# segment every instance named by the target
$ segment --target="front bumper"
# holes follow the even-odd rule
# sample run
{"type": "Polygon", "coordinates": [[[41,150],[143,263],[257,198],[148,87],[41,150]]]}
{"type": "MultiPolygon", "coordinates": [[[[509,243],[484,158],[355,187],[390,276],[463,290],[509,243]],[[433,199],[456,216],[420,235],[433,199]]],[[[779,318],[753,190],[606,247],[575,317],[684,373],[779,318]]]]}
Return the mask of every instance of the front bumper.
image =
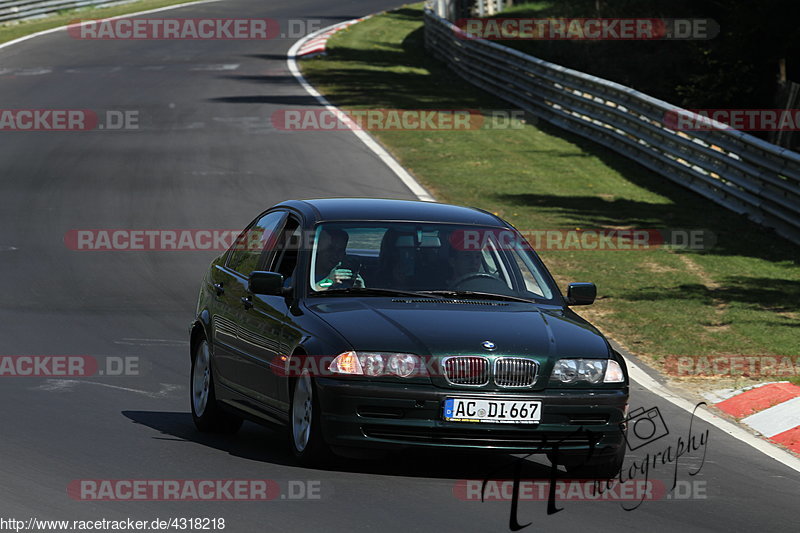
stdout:
{"type": "Polygon", "coordinates": [[[401,448],[450,448],[494,450],[506,453],[548,453],[556,449],[567,454],[591,453],[596,456],[613,455],[624,442],[621,426],[625,416],[628,399],[628,389],[579,390],[548,390],[532,392],[482,392],[478,394],[470,390],[442,389],[420,384],[359,382],[319,377],[316,382],[322,413],[322,429],[325,440],[333,446],[394,449],[401,448]],[[444,421],[442,415],[444,400],[448,397],[476,396],[506,399],[542,401],[542,421],[537,424],[505,424],[450,422],[444,421]]]}

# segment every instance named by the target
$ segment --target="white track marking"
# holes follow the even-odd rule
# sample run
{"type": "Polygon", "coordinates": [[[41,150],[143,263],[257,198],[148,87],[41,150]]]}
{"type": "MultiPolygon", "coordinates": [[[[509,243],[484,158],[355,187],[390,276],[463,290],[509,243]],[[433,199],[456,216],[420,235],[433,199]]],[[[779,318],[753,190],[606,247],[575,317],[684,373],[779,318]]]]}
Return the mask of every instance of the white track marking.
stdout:
{"type": "Polygon", "coordinates": [[[122,345],[145,346],[185,346],[189,345],[189,341],[180,340],[162,339],[134,338],[124,338],[120,340],[114,341],[114,344],[122,345]]]}
{"type": "Polygon", "coordinates": [[[183,389],[180,385],[165,384],[161,383],[161,390],[157,392],[147,391],[125,387],[118,386],[100,382],[85,380],[48,379],[46,383],[35,388],[35,390],[42,390],[52,392],[72,392],[72,389],[79,385],[85,384],[98,386],[116,390],[134,393],[157,399],[163,398],[167,396],[172,392],[183,389]]]}
{"type": "MultiPolygon", "coordinates": [[[[107,18],[102,20],[113,20],[153,13],[170,10],[187,6],[218,2],[222,0],[197,0],[158,8],[130,13],[107,18]]],[[[34,33],[0,44],[0,49],[2,49],[26,41],[33,38],[64,30],[72,24],[68,24],[34,33]]]]}
{"type": "Polygon", "coordinates": [[[197,65],[190,68],[191,71],[230,71],[237,70],[241,64],[209,64],[207,65],[197,65]]]}
{"type": "Polygon", "coordinates": [[[772,437],[779,434],[792,429],[800,425],[800,397],[796,397],[742,419],[741,422],[747,425],[756,431],[768,437],[772,437]]]}
{"type": "Polygon", "coordinates": [[[742,393],[753,389],[776,383],[790,383],[787,381],[782,381],[780,382],[771,382],[761,383],[740,389],[719,389],[712,391],[702,393],[703,397],[712,403],[716,404],[742,393]]]}
{"type": "Polygon", "coordinates": [[[48,67],[37,67],[33,68],[22,69],[12,73],[16,76],[35,76],[47,74],[52,73],[52,69],[48,67]]]}

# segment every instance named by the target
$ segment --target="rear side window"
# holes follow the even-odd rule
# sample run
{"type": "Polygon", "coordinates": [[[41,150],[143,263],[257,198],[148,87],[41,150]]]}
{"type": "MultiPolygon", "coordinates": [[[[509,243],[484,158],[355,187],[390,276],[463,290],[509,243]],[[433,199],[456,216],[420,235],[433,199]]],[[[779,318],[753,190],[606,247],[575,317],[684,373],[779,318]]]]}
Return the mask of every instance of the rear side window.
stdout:
{"type": "Polygon", "coordinates": [[[287,214],[282,211],[275,211],[265,215],[252,224],[238,236],[229,254],[227,267],[247,277],[253,271],[257,269],[263,253],[270,251],[274,247],[278,230],[287,214]]]}

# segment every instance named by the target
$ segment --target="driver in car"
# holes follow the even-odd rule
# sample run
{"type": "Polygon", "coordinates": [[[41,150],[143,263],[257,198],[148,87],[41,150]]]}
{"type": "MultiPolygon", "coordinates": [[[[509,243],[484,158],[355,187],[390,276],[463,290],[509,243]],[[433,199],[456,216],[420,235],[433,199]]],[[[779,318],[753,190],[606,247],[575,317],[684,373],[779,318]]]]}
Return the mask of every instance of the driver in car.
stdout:
{"type": "Polygon", "coordinates": [[[314,274],[315,285],[314,289],[318,291],[347,286],[348,282],[352,282],[352,288],[365,288],[364,279],[356,272],[354,276],[353,270],[342,266],[346,256],[346,250],[349,238],[348,232],[337,228],[323,228],[319,235],[314,274]]]}
{"type": "Polygon", "coordinates": [[[448,260],[452,273],[448,283],[452,287],[469,278],[479,274],[486,274],[482,270],[483,263],[480,251],[452,250],[448,260]]]}

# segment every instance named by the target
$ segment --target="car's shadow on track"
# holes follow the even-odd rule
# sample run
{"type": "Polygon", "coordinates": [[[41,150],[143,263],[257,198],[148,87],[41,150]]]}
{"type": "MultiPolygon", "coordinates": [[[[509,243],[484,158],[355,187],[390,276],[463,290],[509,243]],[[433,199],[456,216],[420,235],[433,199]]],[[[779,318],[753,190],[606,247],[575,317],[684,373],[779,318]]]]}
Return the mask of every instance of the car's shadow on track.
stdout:
{"type": "MultiPolygon", "coordinates": [[[[519,476],[526,479],[544,479],[550,476],[550,466],[544,456],[534,456],[529,460],[518,461],[515,456],[499,453],[440,452],[420,451],[404,451],[389,454],[380,458],[347,458],[335,456],[324,469],[331,471],[412,477],[456,479],[509,479],[514,475],[516,465],[520,467],[519,476]]],[[[236,435],[219,435],[198,432],[194,426],[190,412],[149,411],[122,411],[122,415],[134,422],[154,429],[163,434],[155,439],[190,441],[223,451],[237,457],[260,462],[293,467],[300,467],[289,452],[283,432],[246,422],[236,435]]]]}

